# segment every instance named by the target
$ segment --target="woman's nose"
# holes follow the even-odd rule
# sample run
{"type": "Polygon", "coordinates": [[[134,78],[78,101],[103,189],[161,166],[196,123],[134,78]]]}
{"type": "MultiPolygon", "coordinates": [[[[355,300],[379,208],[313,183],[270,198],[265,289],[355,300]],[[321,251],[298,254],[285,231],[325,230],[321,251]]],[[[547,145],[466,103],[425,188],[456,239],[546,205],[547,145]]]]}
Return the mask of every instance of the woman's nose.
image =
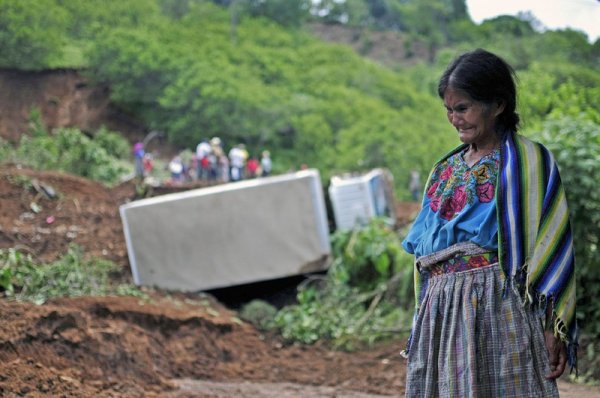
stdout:
{"type": "Polygon", "coordinates": [[[452,125],[456,127],[459,124],[460,120],[459,116],[454,112],[453,112],[448,115],[449,120],[452,125]]]}

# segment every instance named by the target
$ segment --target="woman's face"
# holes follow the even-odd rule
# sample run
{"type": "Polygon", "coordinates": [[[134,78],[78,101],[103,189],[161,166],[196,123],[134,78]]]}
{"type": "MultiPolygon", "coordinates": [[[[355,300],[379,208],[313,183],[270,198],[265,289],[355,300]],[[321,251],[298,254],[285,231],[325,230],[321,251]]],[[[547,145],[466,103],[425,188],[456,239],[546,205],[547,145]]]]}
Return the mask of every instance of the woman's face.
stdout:
{"type": "Polygon", "coordinates": [[[504,107],[497,104],[487,105],[483,103],[475,101],[464,92],[448,88],[445,93],[444,98],[444,106],[446,107],[448,120],[457,130],[461,141],[466,144],[473,144],[482,145],[496,140],[495,128],[496,118],[502,111],[504,107]]]}

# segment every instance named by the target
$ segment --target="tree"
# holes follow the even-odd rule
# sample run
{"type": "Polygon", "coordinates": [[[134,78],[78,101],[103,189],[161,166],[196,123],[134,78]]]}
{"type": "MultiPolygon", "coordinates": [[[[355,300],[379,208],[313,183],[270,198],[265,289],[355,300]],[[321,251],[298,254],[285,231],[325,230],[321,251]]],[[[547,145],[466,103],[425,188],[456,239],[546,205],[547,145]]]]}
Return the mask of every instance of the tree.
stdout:
{"type": "Polygon", "coordinates": [[[438,49],[445,44],[450,36],[450,24],[453,20],[454,9],[451,3],[435,0],[422,0],[418,1],[401,2],[397,7],[402,28],[414,36],[424,41],[428,44],[429,56],[429,62],[433,60],[438,49]]]}
{"type": "Polygon", "coordinates": [[[56,61],[61,59],[63,47],[66,39],[66,28],[68,24],[68,13],[56,5],[55,0],[0,0],[0,67],[36,70],[52,67],[56,61]]]}
{"type": "Polygon", "coordinates": [[[481,25],[482,32],[490,38],[495,38],[504,36],[521,37],[532,35],[534,31],[530,21],[525,20],[509,15],[502,15],[494,18],[485,20],[481,25]]]}
{"type": "Polygon", "coordinates": [[[568,29],[560,30],[547,31],[540,35],[534,44],[536,51],[540,53],[548,60],[556,61],[562,59],[577,64],[587,64],[594,65],[593,47],[589,43],[585,33],[576,30],[568,29]]]}
{"type": "Polygon", "coordinates": [[[311,5],[310,0],[245,0],[247,9],[250,15],[257,17],[257,16],[261,16],[269,18],[284,26],[299,26],[308,18],[311,5]]]}

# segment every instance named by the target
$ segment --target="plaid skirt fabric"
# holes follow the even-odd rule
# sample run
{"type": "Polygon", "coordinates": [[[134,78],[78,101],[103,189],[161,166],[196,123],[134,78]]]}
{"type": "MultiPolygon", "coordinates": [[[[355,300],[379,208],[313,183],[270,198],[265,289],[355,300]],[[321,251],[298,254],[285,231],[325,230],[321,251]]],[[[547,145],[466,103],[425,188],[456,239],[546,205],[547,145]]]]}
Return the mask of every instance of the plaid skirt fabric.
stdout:
{"type": "MultiPolygon", "coordinates": [[[[548,355],[545,347],[541,314],[537,314],[524,305],[518,293],[509,289],[504,293],[505,277],[498,263],[481,266],[481,261],[476,261],[477,266],[465,268],[435,264],[428,278],[426,289],[413,329],[408,361],[406,397],[489,397],[494,398],[520,397],[559,397],[556,382],[546,380],[544,376],[550,372],[548,355]]],[[[452,259],[453,263],[472,263],[468,255],[463,261],[452,259]]],[[[494,255],[485,258],[496,260],[494,255]]]]}

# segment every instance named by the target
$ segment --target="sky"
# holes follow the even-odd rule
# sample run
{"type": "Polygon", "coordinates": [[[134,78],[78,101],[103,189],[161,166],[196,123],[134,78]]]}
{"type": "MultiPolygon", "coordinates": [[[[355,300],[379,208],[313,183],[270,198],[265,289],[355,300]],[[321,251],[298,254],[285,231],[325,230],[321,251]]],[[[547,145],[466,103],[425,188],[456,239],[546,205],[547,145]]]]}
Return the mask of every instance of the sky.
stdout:
{"type": "Polygon", "coordinates": [[[600,37],[600,0],[466,0],[467,5],[470,15],[474,22],[479,23],[486,19],[492,18],[499,15],[515,15],[521,11],[529,11],[550,30],[569,28],[582,31],[588,35],[588,41],[593,42],[600,37]]]}

